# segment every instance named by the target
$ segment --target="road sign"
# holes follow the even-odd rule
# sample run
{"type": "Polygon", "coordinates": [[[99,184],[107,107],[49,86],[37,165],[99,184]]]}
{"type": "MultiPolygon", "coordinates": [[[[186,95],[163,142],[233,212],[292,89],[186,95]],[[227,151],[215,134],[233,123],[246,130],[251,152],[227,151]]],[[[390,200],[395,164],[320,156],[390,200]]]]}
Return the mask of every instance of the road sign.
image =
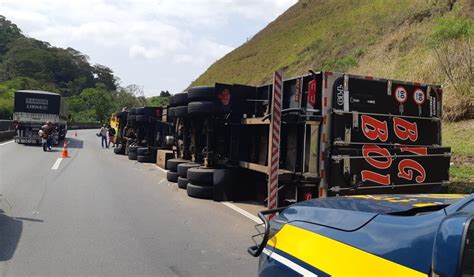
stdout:
{"type": "Polygon", "coordinates": [[[419,105],[422,105],[425,101],[425,95],[422,89],[416,89],[413,94],[414,102],[419,105]]]}
{"type": "Polygon", "coordinates": [[[407,101],[408,97],[406,89],[402,86],[398,86],[395,91],[395,97],[397,101],[401,104],[405,103],[407,101]]]}
{"type": "Polygon", "coordinates": [[[283,82],[282,71],[276,71],[274,74],[273,83],[272,104],[270,122],[271,127],[269,132],[270,146],[270,159],[268,171],[269,171],[268,186],[268,198],[267,205],[270,210],[278,207],[278,175],[280,152],[280,144],[281,122],[282,99],[283,87],[283,82]]]}

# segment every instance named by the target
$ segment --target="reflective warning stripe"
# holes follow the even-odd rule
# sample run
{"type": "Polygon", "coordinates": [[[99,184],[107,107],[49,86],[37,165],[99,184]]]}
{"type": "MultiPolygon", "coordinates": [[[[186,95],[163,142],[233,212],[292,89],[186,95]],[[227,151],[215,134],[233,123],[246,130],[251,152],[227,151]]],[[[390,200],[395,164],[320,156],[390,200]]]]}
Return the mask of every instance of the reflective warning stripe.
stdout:
{"type": "Polygon", "coordinates": [[[278,203],[278,171],[279,167],[280,145],[281,121],[282,98],[283,88],[283,80],[281,71],[276,71],[274,74],[273,89],[273,93],[272,104],[273,102],[271,117],[271,123],[272,127],[270,132],[271,136],[270,159],[269,167],[268,196],[268,208],[273,209],[277,207],[278,203]]]}
{"type": "Polygon", "coordinates": [[[268,241],[268,245],[276,248],[332,276],[393,276],[416,277],[426,276],[426,274],[396,263],[391,261],[327,237],[287,224],[272,238],[268,241]]]}

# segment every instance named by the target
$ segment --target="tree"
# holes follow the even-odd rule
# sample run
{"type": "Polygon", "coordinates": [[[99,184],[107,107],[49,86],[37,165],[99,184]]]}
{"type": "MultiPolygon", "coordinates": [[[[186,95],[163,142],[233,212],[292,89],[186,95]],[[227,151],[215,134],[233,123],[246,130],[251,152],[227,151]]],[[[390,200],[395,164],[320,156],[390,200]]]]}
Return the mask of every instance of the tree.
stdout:
{"type": "Polygon", "coordinates": [[[20,29],[14,24],[11,21],[7,20],[4,16],[0,15],[0,55],[5,53],[8,49],[8,44],[17,39],[23,36],[20,29]]]}
{"type": "Polygon", "coordinates": [[[172,95],[168,92],[170,91],[165,90],[167,91],[161,91],[159,96],[162,97],[168,97],[172,95]]]}
{"type": "Polygon", "coordinates": [[[161,107],[164,106],[168,105],[168,97],[158,96],[154,96],[147,99],[147,106],[161,107]]]}
{"type": "Polygon", "coordinates": [[[96,83],[102,83],[109,90],[116,90],[117,88],[117,80],[113,73],[113,71],[108,67],[99,64],[95,64],[93,68],[93,73],[95,77],[96,83]]]}

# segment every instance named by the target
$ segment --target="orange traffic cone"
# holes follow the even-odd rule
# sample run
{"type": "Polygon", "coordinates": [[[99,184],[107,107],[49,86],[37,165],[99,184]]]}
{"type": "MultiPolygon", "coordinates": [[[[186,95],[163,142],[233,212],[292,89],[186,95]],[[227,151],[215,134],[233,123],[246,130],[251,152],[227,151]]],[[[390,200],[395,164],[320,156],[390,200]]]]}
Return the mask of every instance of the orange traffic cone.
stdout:
{"type": "Polygon", "coordinates": [[[70,157],[68,155],[67,145],[67,142],[65,139],[62,152],[61,156],[62,158],[66,158],[70,157]]]}
{"type": "Polygon", "coordinates": [[[74,136],[77,137],[78,135],[77,131],[76,130],[74,136]]]}

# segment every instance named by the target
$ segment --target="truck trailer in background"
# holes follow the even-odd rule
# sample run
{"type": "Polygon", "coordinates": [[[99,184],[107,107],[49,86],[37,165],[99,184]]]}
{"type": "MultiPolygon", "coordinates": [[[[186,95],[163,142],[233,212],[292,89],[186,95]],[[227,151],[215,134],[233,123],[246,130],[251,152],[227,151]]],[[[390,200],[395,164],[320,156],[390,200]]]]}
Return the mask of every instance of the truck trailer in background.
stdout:
{"type": "Polygon", "coordinates": [[[14,139],[16,143],[33,144],[37,144],[41,143],[41,139],[38,135],[38,132],[44,124],[49,121],[53,126],[55,131],[53,133],[53,144],[57,145],[59,141],[65,138],[67,131],[67,111],[64,100],[60,94],[50,92],[33,90],[20,90],[15,92],[13,120],[16,127],[17,133],[14,139]]]}

